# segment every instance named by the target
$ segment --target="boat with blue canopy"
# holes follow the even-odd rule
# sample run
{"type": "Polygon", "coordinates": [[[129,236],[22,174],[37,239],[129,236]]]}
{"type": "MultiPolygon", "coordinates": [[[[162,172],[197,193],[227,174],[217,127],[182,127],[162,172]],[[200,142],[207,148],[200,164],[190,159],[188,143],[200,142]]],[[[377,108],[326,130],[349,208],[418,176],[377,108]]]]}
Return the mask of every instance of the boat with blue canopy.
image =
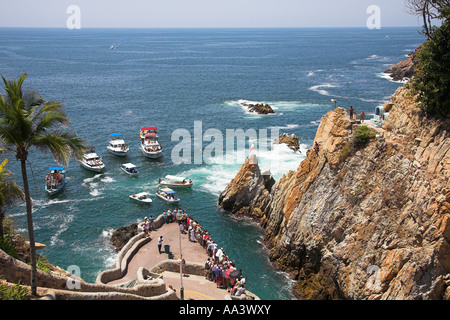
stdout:
{"type": "Polygon", "coordinates": [[[117,156],[122,156],[122,157],[126,156],[129,150],[129,148],[126,144],[122,133],[113,133],[111,134],[110,135],[109,142],[107,148],[108,151],[113,154],[117,156]]]}
{"type": "Polygon", "coordinates": [[[51,167],[49,168],[49,172],[46,177],[46,183],[45,188],[46,192],[50,195],[54,195],[63,189],[66,183],[66,172],[64,168],[65,167],[58,167],[54,166],[56,167],[51,167]]]}
{"type": "Polygon", "coordinates": [[[156,195],[163,200],[169,203],[177,203],[181,200],[177,197],[176,192],[169,188],[163,188],[158,190],[156,194],[156,195]]]}

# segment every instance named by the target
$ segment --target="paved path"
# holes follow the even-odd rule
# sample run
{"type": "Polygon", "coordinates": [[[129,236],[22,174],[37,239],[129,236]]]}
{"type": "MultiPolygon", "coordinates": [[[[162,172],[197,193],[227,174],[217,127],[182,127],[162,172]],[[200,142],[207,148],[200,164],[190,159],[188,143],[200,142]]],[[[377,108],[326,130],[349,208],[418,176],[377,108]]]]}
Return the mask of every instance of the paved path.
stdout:
{"type": "MultiPolygon", "coordinates": [[[[168,254],[165,253],[159,254],[157,245],[157,241],[160,235],[164,236],[162,250],[164,253],[164,245],[169,245],[175,260],[180,259],[180,248],[179,227],[178,223],[170,223],[163,225],[160,229],[150,232],[151,241],[142,247],[138,251],[129,263],[127,272],[123,278],[109,283],[111,285],[125,282],[136,278],[137,271],[139,267],[143,267],[147,269],[151,268],[160,262],[168,259],[168,254]]],[[[217,288],[215,283],[207,280],[202,276],[187,275],[182,278],[184,290],[184,298],[198,300],[223,300],[228,293],[225,289],[221,289],[217,288]]],[[[186,262],[200,263],[202,264],[207,260],[208,256],[204,248],[197,242],[192,242],[188,240],[187,234],[181,234],[181,250],[186,262]]],[[[167,286],[171,285],[176,291],[179,298],[181,283],[180,274],[166,271],[163,276],[167,286]]]]}

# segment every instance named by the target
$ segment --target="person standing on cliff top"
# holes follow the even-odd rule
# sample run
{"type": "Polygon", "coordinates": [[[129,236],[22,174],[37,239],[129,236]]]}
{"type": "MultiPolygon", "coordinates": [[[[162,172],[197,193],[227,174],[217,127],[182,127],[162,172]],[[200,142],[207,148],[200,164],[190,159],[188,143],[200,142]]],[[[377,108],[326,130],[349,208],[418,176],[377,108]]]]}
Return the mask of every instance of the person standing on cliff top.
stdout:
{"type": "Polygon", "coordinates": [[[161,253],[161,249],[163,240],[163,236],[161,235],[158,239],[158,249],[160,255],[161,253]]]}
{"type": "Polygon", "coordinates": [[[350,120],[354,120],[353,119],[354,110],[352,106],[351,106],[349,110],[349,111],[350,120]]]}

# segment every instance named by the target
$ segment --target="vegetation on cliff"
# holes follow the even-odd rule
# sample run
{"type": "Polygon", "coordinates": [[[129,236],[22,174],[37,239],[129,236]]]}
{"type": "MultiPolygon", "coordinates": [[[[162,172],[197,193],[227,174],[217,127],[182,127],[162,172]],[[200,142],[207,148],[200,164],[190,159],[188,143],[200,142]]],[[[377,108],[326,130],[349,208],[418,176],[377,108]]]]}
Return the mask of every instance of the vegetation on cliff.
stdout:
{"type": "Polygon", "coordinates": [[[428,37],[428,41],[424,44],[422,49],[417,53],[418,63],[415,67],[416,71],[416,75],[411,79],[410,86],[412,90],[412,94],[416,95],[416,100],[419,106],[428,115],[432,117],[436,116],[446,118],[450,117],[450,20],[450,2],[445,0],[434,1],[424,0],[407,0],[408,3],[415,13],[423,16],[424,26],[424,32],[428,37]],[[442,26],[436,27],[431,25],[431,19],[437,19],[442,20],[442,26]]]}

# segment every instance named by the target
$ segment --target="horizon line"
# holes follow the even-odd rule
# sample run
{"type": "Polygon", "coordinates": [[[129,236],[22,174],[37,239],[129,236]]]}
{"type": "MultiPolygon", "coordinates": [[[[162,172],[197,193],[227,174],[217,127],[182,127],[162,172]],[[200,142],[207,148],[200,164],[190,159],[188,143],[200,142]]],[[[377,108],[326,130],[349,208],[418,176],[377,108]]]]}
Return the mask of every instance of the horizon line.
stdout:
{"type": "Polygon", "coordinates": [[[79,29],[68,29],[67,27],[45,26],[0,26],[0,29],[62,29],[66,29],[72,31],[87,29],[367,29],[371,31],[380,31],[387,28],[422,28],[419,26],[404,25],[406,26],[385,26],[378,29],[369,29],[365,26],[302,26],[295,26],[291,27],[283,26],[274,26],[266,27],[262,26],[242,27],[235,27],[231,26],[225,27],[172,27],[168,26],[164,27],[101,27],[95,26],[83,27],[79,29]]]}

